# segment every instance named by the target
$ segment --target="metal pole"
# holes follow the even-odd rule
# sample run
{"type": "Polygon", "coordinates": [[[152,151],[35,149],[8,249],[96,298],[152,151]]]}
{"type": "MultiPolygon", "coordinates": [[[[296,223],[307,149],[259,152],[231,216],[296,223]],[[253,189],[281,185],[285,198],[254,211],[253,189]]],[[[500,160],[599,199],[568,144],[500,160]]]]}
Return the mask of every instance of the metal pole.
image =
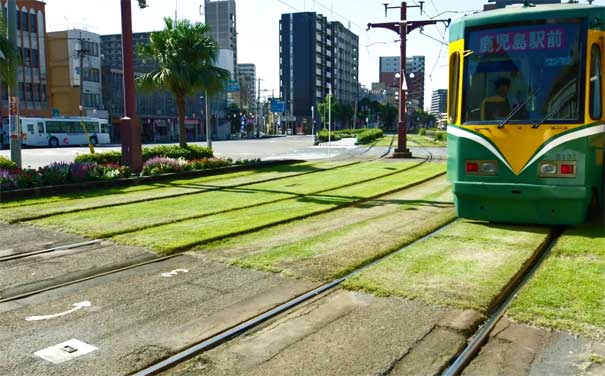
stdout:
{"type": "Polygon", "coordinates": [[[400,93],[399,110],[398,139],[398,144],[393,156],[395,158],[410,158],[412,155],[407,146],[406,124],[407,120],[406,105],[406,93],[402,84],[405,82],[406,54],[407,24],[407,6],[406,2],[402,2],[401,7],[400,40],[401,38],[400,47],[400,76],[399,89],[400,93]]]}
{"type": "Polygon", "coordinates": [[[134,59],[132,29],[131,0],[121,0],[122,32],[122,43],[123,69],[124,103],[125,116],[121,120],[122,152],[122,157],[123,163],[127,165],[135,172],[139,172],[142,168],[142,149],[140,133],[140,125],[136,118],[136,103],[134,73],[134,59]]]}
{"type": "Polygon", "coordinates": [[[315,144],[315,138],[314,123],[315,125],[314,117],[314,113],[315,107],[313,106],[311,106],[311,110],[312,114],[311,118],[312,128],[313,141],[315,144]]]}
{"type": "MultiPolygon", "coordinates": [[[[21,141],[21,127],[18,116],[18,105],[19,107],[17,91],[17,63],[14,58],[8,63],[11,65],[10,74],[14,75],[9,86],[9,119],[11,160],[16,164],[18,168],[22,168],[21,141]]],[[[16,0],[8,0],[7,8],[8,38],[9,44],[16,47],[17,46],[16,39],[16,0]]]]}
{"type": "Polygon", "coordinates": [[[90,153],[93,154],[95,153],[94,147],[92,144],[91,139],[89,134],[85,123],[83,119],[83,96],[84,92],[83,88],[84,62],[85,53],[88,51],[84,50],[83,42],[83,38],[80,32],[79,44],[80,42],[80,48],[77,52],[79,56],[80,81],[80,86],[79,90],[80,98],[79,110],[80,118],[81,125],[87,139],[90,153]]]}
{"type": "Polygon", "coordinates": [[[205,91],[205,110],[206,114],[205,115],[206,135],[206,139],[207,147],[211,149],[212,148],[211,129],[211,125],[209,120],[208,101],[209,103],[208,93],[206,89],[205,91]]]}
{"type": "Polygon", "coordinates": [[[329,130],[328,137],[328,145],[329,159],[331,159],[331,119],[332,111],[331,107],[332,95],[331,85],[330,87],[328,99],[329,116],[328,123],[328,132],[329,130]]]}

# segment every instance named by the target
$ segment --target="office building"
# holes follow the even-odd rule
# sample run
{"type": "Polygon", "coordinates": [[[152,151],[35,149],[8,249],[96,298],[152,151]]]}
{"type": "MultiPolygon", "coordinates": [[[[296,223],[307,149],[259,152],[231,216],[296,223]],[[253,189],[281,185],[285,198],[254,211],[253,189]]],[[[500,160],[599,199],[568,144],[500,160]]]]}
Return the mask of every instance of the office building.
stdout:
{"type": "Polygon", "coordinates": [[[235,0],[205,0],[204,12],[205,16],[205,22],[209,27],[211,36],[218,42],[219,48],[219,66],[223,67],[231,72],[231,78],[237,79],[237,24],[236,5],[235,0]],[[226,60],[230,60],[228,63],[226,60]]]}
{"type": "Polygon", "coordinates": [[[296,117],[297,126],[310,129],[311,107],[317,109],[318,104],[323,102],[331,90],[336,100],[341,103],[353,106],[358,96],[358,64],[359,52],[358,37],[338,22],[328,22],[327,18],[314,12],[282,14],[280,22],[280,88],[282,99],[286,101],[288,113],[296,117]]]}
{"type": "MultiPolygon", "coordinates": [[[[17,32],[16,36],[18,49],[22,58],[17,70],[17,93],[10,94],[19,98],[19,115],[24,116],[46,117],[51,115],[48,92],[48,83],[50,79],[47,69],[46,49],[47,49],[45,22],[45,3],[41,1],[25,0],[18,0],[16,22],[17,32]]],[[[5,127],[8,123],[8,113],[9,91],[7,86],[4,82],[0,82],[0,125],[3,131],[8,131],[5,127]]],[[[7,20],[6,14],[7,4],[6,0],[0,0],[1,17],[7,20]]]]}
{"type": "Polygon", "coordinates": [[[76,29],[47,33],[49,73],[52,78],[49,88],[53,110],[63,116],[76,116],[80,114],[80,105],[82,105],[82,114],[86,116],[107,118],[107,113],[104,108],[102,100],[100,36],[87,31],[76,29]]]}
{"type": "Polygon", "coordinates": [[[257,82],[256,73],[256,68],[255,64],[238,64],[238,68],[240,88],[240,108],[251,110],[256,108],[256,99],[257,95],[256,80],[257,82]]]}
{"type": "Polygon", "coordinates": [[[438,117],[447,112],[447,89],[439,89],[433,91],[432,96],[432,100],[430,113],[438,117]]]}
{"type": "MultiPolygon", "coordinates": [[[[425,56],[413,56],[406,58],[406,81],[408,89],[407,92],[407,101],[408,113],[412,113],[417,109],[424,109],[425,62],[425,56]]],[[[398,76],[400,68],[400,57],[396,56],[390,57],[380,57],[380,61],[379,82],[385,85],[388,91],[393,92],[397,92],[400,80],[398,76]]],[[[389,103],[395,100],[394,95],[389,95],[389,103]]],[[[398,102],[398,93],[397,95],[397,104],[398,102]]]]}

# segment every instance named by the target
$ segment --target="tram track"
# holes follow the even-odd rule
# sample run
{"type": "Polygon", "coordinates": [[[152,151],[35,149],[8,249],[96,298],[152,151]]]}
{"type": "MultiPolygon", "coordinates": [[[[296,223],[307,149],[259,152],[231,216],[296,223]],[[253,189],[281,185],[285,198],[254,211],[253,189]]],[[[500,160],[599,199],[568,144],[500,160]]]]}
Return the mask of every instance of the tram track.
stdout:
{"type": "Polygon", "coordinates": [[[538,248],[531,259],[518,272],[495,300],[488,312],[491,312],[485,322],[475,333],[470,339],[467,345],[442,374],[442,376],[451,376],[460,375],[464,370],[472,361],[489,339],[490,334],[504,315],[520,291],[533,277],[535,273],[542,264],[548,257],[552,249],[563,232],[564,228],[558,227],[553,229],[544,242],[538,248]]]}
{"type": "Polygon", "coordinates": [[[275,307],[212,336],[202,339],[198,343],[183,350],[166,359],[145,368],[132,374],[136,376],[144,376],[155,375],[174,367],[186,361],[199,354],[217,347],[253,330],[269,320],[287,314],[300,305],[311,301],[322,296],[340,286],[343,282],[388,258],[404,252],[418,243],[425,241],[437,235],[451,226],[459,220],[454,219],[425,235],[394,251],[369,261],[341,277],[335,279],[276,306],[275,307]]]}
{"type": "MultiPolygon", "coordinates": [[[[162,257],[154,255],[139,257],[115,264],[89,270],[82,273],[77,273],[72,276],[66,275],[59,276],[47,282],[41,287],[0,296],[0,304],[22,299],[49,291],[127,270],[132,269],[154,263],[162,262],[177,257],[183,253],[195,247],[196,246],[188,246],[184,248],[176,250],[173,254],[162,257]]],[[[25,253],[10,255],[0,258],[0,263],[10,261],[22,259],[39,255],[91,245],[97,244],[107,239],[96,239],[84,242],[25,253]]],[[[356,205],[366,201],[409,189],[416,186],[438,178],[443,174],[432,176],[414,183],[368,198],[360,200],[342,207],[337,207],[331,210],[337,210],[342,209],[347,206],[356,205]]],[[[368,180],[375,180],[396,174],[403,173],[420,166],[432,160],[432,155],[430,154],[421,162],[406,169],[368,180]]],[[[271,223],[271,226],[278,224],[295,221],[302,218],[297,217],[276,223],[271,223]]],[[[365,179],[362,181],[347,185],[354,185],[362,183],[369,179],[365,179]]],[[[263,228],[254,228],[245,232],[261,230],[263,228]]],[[[231,234],[228,236],[237,236],[246,232],[231,234]]],[[[325,212],[314,213],[309,216],[324,214],[325,212]]],[[[211,239],[208,241],[213,241],[218,239],[211,239]]]]}
{"type": "Polygon", "coordinates": [[[100,239],[96,239],[72,244],[65,245],[34,251],[29,252],[17,253],[0,257],[0,263],[10,261],[31,257],[54,252],[77,249],[84,247],[101,243],[103,241],[100,239]]]}

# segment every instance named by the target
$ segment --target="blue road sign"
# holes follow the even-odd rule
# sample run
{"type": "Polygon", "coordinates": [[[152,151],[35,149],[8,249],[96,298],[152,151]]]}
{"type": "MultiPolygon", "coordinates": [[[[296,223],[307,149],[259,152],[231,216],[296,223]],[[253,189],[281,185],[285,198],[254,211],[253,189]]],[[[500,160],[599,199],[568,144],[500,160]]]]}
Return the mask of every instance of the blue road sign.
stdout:
{"type": "Polygon", "coordinates": [[[286,106],[285,105],[285,101],[275,100],[271,100],[271,112],[276,113],[284,113],[285,111],[286,106]]]}

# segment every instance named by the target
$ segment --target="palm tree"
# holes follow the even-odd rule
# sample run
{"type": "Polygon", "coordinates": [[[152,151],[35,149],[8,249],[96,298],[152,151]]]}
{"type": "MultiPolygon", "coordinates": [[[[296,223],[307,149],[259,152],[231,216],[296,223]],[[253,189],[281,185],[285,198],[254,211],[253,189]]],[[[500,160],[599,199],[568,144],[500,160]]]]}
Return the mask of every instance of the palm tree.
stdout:
{"type": "Polygon", "coordinates": [[[184,119],[185,115],[185,98],[199,90],[205,90],[209,96],[221,90],[230,75],[228,71],[214,66],[218,52],[218,43],[208,35],[208,26],[200,23],[193,24],[187,20],[181,20],[175,21],[170,18],[165,18],[165,30],[151,33],[149,44],[139,46],[139,54],[144,60],[149,59],[157,63],[157,68],[150,72],[137,77],[137,85],[144,90],[166,89],[175,95],[179,121],[179,142],[181,147],[187,147],[184,119]]]}

